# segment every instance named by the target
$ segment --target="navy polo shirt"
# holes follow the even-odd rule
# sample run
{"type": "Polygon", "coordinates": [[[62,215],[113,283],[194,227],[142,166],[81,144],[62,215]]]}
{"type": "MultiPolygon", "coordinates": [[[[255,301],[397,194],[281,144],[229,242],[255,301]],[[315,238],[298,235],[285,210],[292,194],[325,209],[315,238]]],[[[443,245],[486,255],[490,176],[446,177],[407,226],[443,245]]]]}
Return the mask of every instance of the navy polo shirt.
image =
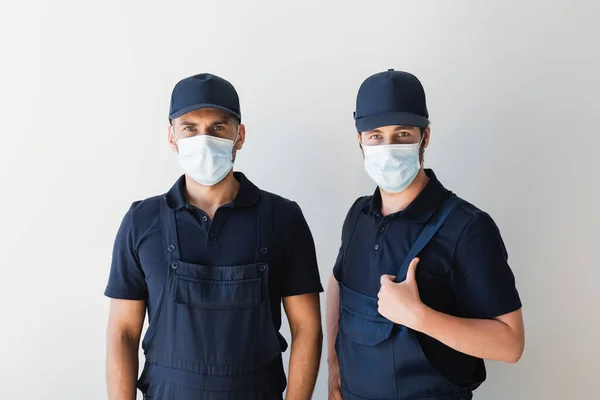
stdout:
{"type": "MultiPolygon", "coordinates": [[[[415,272],[421,299],[427,306],[440,312],[459,317],[489,319],[521,309],[521,301],[515,285],[514,276],[507,262],[507,252],[497,226],[489,215],[462,199],[437,233],[419,255],[420,261],[415,272]]],[[[380,278],[382,274],[396,275],[404,259],[428,220],[437,208],[451,194],[437,179],[432,170],[425,170],[430,180],[421,193],[405,210],[383,217],[381,213],[381,195],[378,189],[370,196],[358,199],[354,205],[362,208],[354,234],[350,241],[345,263],[342,270],[342,255],[340,250],[334,269],[334,276],[339,281],[343,278],[345,284],[353,290],[376,298],[380,287],[380,278]]],[[[449,380],[460,385],[466,385],[485,378],[485,369],[482,360],[477,360],[456,351],[429,336],[419,333],[419,340],[430,363],[449,380]]],[[[343,229],[343,237],[348,238],[350,228],[347,216],[343,229]]]]}
{"type": "MultiPolygon", "coordinates": [[[[260,195],[260,190],[242,174],[237,172],[233,175],[240,183],[238,194],[233,201],[218,208],[212,220],[201,210],[189,204],[185,198],[185,176],[181,177],[166,195],[167,205],[175,211],[176,221],[181,257],[186,262],[205,265],[241,265],[254,262],[257,243],[257,205],[260,195]]],[[[148,317],[151,324],[158,305],[159,297],[165,283],[168,270],[163,248],[159,204],[164,196],[156,196],[145,200],[134,202],[124,218],[118,231],[114,245],[112,263],[105,295],[112,298],[138,300],[147,300],[148,317]]],[[[268,279],[273,323],[277,333],[281,325],[281,298],[283,297],[323,291],[319,274],[313,237],[300,208],[297,203],[272,194],[272,250],[268,279]]],[[[285,342],[280,338],[284,351],[285,342]]]]}

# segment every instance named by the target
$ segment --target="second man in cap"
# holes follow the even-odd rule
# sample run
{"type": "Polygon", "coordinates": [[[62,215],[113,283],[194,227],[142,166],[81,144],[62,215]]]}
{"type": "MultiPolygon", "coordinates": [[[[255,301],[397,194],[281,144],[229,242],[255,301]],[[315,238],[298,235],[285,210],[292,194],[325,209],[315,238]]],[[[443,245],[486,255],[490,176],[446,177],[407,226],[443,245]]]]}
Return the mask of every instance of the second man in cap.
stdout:
{"type": "Polygon", "coordinates": [[[467,400],[486,377],[483,359],[516,362],[523,351],[524,333],[520,299],[499,230],[490,216],[444,188],[432,170],[423,168],[424,154],[431,137],[424,90],[419,80],[411,73],[389,70],[369,77],[359,89],[354,117],[366,172],[378,186],[373,195],[359,198],[351,208],[343,225],[341,247],[328,287],[327,321],[328,327],[329,397],[334,400],[384,399],[467,400]]]}

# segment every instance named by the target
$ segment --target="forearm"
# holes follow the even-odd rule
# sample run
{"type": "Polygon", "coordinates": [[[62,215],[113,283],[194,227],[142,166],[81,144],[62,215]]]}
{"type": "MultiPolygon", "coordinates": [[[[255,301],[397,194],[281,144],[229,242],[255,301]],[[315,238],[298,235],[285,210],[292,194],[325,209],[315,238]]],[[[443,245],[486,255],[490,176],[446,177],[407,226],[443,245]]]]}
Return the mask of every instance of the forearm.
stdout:
{"type": "Polygon", "coordinates": [[[326,310],[326,327],[327,349],[327,360],[328,364],[337,363],[338,361],[335,346],[338,331],[339,309],[340,296],[339,291],[339,284],[332,274],[328,281],[327,289],[326,310]]]}
{"type": "Polygon", "coordinates": [[[110,400],[135,400],[136,396],[136,385],[138,370],[138,350],[139,340],[130,338],[123,334],[116,334],[109,337],[107,341],[107,376],[108,396],[110,400]]]}
{"type": "Polygon", "coordinates": [[[322,347],[323,334],[319,323],[318,326],[303,327],[292,333],[292,339],[289,369],[288,387],[287,389],[286,400],[307,400],[311,399],[318,373],[322,347]]]}
{"type": "Polygon", "coordinates": [[[519,332],[515,332],[509,325],[496,319],[471,319],[455,317],[424,307],[415,329],[431,337],[460,352],[476,357],[484,359],[514,363],[518,361],[523,351],[523,339],[519,332]]]}

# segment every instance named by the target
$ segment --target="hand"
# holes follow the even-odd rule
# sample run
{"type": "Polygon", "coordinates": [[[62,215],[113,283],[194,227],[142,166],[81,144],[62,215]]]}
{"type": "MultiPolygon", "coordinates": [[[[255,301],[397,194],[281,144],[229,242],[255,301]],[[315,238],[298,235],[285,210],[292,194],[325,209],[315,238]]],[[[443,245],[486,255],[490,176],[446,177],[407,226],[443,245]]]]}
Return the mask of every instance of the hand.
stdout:
{"type": "Polygon", "coordinates": [[[419,259],[415,257],[409,265],[405,281],[398,283],[394,282],[395,276],[383,275],[381,278],[381,287],[378,296],[378,310],[381,315],[393,322],[416,330],[420,320],[424,306],[421,301],[415,276],[416,269],[419,259]]]}
{"type": "Polygon", "coordinates": [[[329,369],[328,380],[328,400],[343,400],[341,389],[341,385],[339,371],[339,363],[335,361],[334,365],[330,365],[329,369]]]}

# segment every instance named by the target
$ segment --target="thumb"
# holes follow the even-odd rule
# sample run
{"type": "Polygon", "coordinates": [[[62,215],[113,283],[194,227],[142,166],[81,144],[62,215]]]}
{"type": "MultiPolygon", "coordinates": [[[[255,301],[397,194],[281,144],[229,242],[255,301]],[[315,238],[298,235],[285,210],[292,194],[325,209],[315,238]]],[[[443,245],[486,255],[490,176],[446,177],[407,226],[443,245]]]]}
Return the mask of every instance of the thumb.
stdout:
{"type": "Polygon", "coordinates": [[[381,276],[380,283],[381,281],[381,286],[386,286],[394,283],[395,276],[385,274],[381,276]]]}
{"type": "Polygon", "coordinates": [[[414,258],[411,262],[408,268],[407,273],[406,280],[409,281],[414,281],[415,279],[415,275],[417,266],[420,260],[419,258],[414,258]]]}

